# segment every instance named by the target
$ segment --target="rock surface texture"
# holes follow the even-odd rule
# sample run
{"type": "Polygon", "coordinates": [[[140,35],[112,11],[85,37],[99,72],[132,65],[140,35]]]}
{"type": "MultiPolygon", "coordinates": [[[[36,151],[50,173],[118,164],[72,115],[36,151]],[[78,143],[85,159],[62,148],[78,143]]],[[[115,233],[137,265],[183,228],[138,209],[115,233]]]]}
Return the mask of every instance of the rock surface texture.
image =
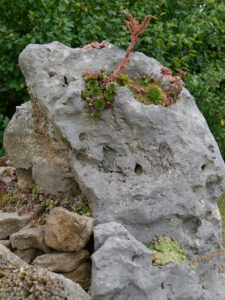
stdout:
{"type": "Polygon", "coordinates": [[[31,266],[20,260],[17,256],[13,254],[4,246],[0,245],[0,270],[1,274],[0,279],[0,299],[15,300],[33,299],[54,300],[60,300],[64,299],[71,300],[91,300],[90,296],[77,284],[67,279],[63,275],[56,274],[41,268],[31,266]]]}
{"type": "Polygon", "coordinates": [[[20,216],[16,213],[7,213],[0,211],[0,239],[3,239],[8,237],[12,234],[23,228],[25,226],[30,222],[33,216],[33,213],[28,213],[20,216]]]}
{"type": "Polygon", "coordinates": [[[61,251],[78,251],[84,247],[87,243],[93,231],[94,225],[94,219],[89,217],[78,215],[80,214],[70,212],[62,207],[55,207],[50,213],[47,219],[45,227],[45,241],[46,245],[56,250],[61,251]]]}
{"type": "Polygon", "coordinates": [[[50,249],[46,246],[45,241],[45,226],[43,225],[38,225],[34,227],[32,227],[28,226],[23,228],[19,231],[11,235],[10,238],[12,248],[15,248],[23,250],[23,249],[34,248],[41,250],[46,253],[50,252],[50,249]]]}
{"type": "Polygon", "coordinates": [[[182,300],[186,299],[197,300],[209,300],[224,299],[224,287],[221,278],[217,275],[214,279],[214,284],[216,281],[216,289],[212,291],[208,291],[199,284],[197,272],[185,263],[178,266],[174,264],[170,264],[160,267],[156,267],[152,265],[152,259],[153,255],[151,251],[140,242],[138,241],[120,224],[113,222],[99,225],[95,229],[95,240],[100,248],[92,255],[92,285],[91,287],[92,299],[97,300],[109,300],[113,299],[120,300],[148,300],[152,299],[169,300],[182,300]]]}
{"type": "MultiPolygon", "coordinates": [[[[103,112],[100,118],[91,117],[87,104],[81,97],[81,90],[85,89],[85,83],[82,76],[83,71],[98,71],[104,67],[109,74],[121,63],[125,53],[113,46],[97,50],[72,49],[55,42],[47,45],[28,45],[21,54],[19,60],[20,66],[25,77],[30,96],[32,102],[20,106],[6,130],[4,143],[8,158],[12,161],[13,165],[26,173],[24,182],[31,180],[48,190],[59,190],[66,173],[69,177],[68,188],[64,186],[64,191],[71,190],[71,184],[75,182],[89,201],[96,225],[113,221],[124,225],[133,237],[144,244],[149,244],[155,234],[172,236],[184,246],[188,259],[192,259],[208,254],[221,248],[222,236],[221,218],[217,205],[217,199],[225,190],[225,167],[217,145],[203,117],[199,111],[192,96],[184,88],[177,103],[167,107],[156,105],[145,105],[135,100],[127,87],[120,87],[114,100],[113,108],[103,112]],[[53,172],[56,176],[56,183],[51,185],[53,172]],[[31,146],[37,143],[36,134],[38,138],[38,146],[31,146]],[[66,170],[62,168],[65,162],[66,170]]],[[[153,78],[159,78],[161,65],[155,60],[137,52],[132,55],[127,71],[130,77],[147,75],[153,78]]],[[[196,266],[196,273],[201,284],[209,287],[223,257],[220,255],[196,266]]],[[[192,270],[179,266],[180,273],[193,276],[192,270]]],[[[146,299],[137,296],[130,298],[123,294],[114,299],[146,299]]],[[[124,280],[117,269],[118,281],[124,280]]],[[[96,293],[96,299],[111,299],[109,298],[98,298],[100,294],[96,293]]],[[[142,246],[141,251],[148,257],[142,246]]],[[[125,271],[129,274],[129,265],[125,271]]],[[[107,242],[101,247],[107,247],[107,242]]],[[[139,292],[134,288],[134,294],[139,292]]],[[[146,266],[150,266],[150,259],[146,266]]],[[[114,246],[117,240],[113,240],[114,246]]],[[[132,251],[136,253],[136,247],[132,251]]]]}
{"type": "Polygon", "coordinates": [[[90,256],[88,251],[83,249],[77,252],[69,252],[71,253],[65,252],[53,252],[49,254],[44,254],[37,257],[33,262],[34,265],[46,268],[50,271],[57,272],[70,272],[77,268],[80,264],[87,260],[90,256]]]}

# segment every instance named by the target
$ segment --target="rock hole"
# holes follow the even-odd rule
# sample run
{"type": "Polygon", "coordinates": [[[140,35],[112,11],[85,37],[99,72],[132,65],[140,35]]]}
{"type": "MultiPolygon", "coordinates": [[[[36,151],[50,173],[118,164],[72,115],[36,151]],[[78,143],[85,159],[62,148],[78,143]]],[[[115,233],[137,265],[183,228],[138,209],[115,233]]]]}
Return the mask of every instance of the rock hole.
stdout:
{"type": "Polygon", "coordinates": [[[208,211],[206,214],[206,219],[210,219],[212,217],[213,213],[212,211],[208,211]]]}
{"type": "Polygon", "coordinates": [[[165,287],[164,282],[162,282],[161,285],[161,289],[164,289],[165,287]]]}
{"type": "Polygon", "coordinates": [[[92,234],[85,248],[89,251],[89,252],[91,256],[94,252],[94,235],[92,234]]]}
{"type": "Polygon", "coordinates": [[[138,258],[138,254],[137,256],[136,254],[132,256],[132,261],[135,261],[136,258],[138,258]]]}
{"type": "Polygon", "coordinates": [[[115,150],[109,147],[110,146],[107,146],[103,147],[103,157],[102,166],[106,173],[107,172],[114,172],[118,171],[118,169],[115,162],[116,154],[115,150]]]}
{"type": "Polygon", "coordinates": [[[201,167],[202,170],[204,170],[206,166],[206,164],[203,164],[201,167]]]}
{"type": "Polygon", "coordinates": [[[64,84],[67,85],[68,85],[68,81],[66,76],[64,76],[64,84]]]}
{"type": "Polygon", "coordinates": [[[49,74],[49,78],[50,77],[56,76],[54,75],[57,73],[53,72],[49,72],[48,76],[49,74]]]}
{"type": "Polygon", "coordinates": [[[83,142],[87,139],[87,137],[86,133],[80,133],[79,135],[79,139],[82,143],[83,142]]]}
{"type": "Polygon", "coordinates": [[[208,150],[212,153],[214,153],[214,148],[212,144],[209,144],[207,148],[208,148],[208,150]]]}
{"type": "Polygon", "coordinates": [[[191,234],[197,233],[198,229],[201,225],[202,223],[200,219],[196,217],[192,216],[194,217],[189,217],[184,219],[183,223],[185,228],[191,233],[193,233],[191,234]]]}
{"type": "Polygon", "coordinates": [[[140,164],[136,163],[135,169],[135,173],[138,175],[141,175],[143,172],[142,166],[140,164]]]}
{"type": "Polygon", "coordinates": [[[76,154],[76,156],[77,160],[82,161],[86,159],[86,155],[84,153],[80,153],[80,152],[76,154]]]}

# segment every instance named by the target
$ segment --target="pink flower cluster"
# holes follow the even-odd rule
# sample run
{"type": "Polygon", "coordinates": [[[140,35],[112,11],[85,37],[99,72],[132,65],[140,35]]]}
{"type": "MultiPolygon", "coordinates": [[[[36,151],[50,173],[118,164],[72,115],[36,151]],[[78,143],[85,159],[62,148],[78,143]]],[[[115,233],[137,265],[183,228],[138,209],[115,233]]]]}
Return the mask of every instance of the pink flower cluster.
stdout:
{"type": "Polygon", "coordinates": [[[100,43],[96,41],[90,44],[85,45],[83,48],[84,49],[89,49],[87,50],[94,49],[100,49],[106,47],[110,45],[112,45],[112,44],[106,41],[103,41],[100,43]]]}

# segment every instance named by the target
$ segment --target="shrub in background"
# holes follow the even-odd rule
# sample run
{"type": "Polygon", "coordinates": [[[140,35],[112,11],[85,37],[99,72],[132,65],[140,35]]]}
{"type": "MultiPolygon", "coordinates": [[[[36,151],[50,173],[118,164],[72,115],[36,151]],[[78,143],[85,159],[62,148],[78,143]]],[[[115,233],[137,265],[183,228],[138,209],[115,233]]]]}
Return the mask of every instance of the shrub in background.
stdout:
{"type": "MultiPolygon", "coordinates": [[[[142,20],[146,14],[152,14],[151,25],[146,30],[141,40],[135,45],[134,49],[143,52],[147,55],[154,57],[165,66],[173,70],[181,68],[190,73],[185,82],[187,87],[195,98],[198,106],[206,118],[207,122],[219,145],[223,156],[225,158],[225,60],[224,52],[225,48],[225,29],[224,18],[225,4],[223,0],[173,0],[169,1],[163,0],[117,0],[113,1],[95,0],[85,0],[74,2],[74,0],[33,0],[14,1],[0,0],[0,115],[11,117],[15,110],[15,106],[29,100],[25,86],[25,82],[18,65],[18,55],[28,43],[48,43],[57,40],[71,47],[82,47],[95,41],[106,40],[125,50],[129,39],[129,34],[123,21],[128,10],[135,19],[142,20]]],[[[0,123],[0,132],[4,129],[0,123]]],[[[0,144],[3,139],[0,135],[0,144]]]]}

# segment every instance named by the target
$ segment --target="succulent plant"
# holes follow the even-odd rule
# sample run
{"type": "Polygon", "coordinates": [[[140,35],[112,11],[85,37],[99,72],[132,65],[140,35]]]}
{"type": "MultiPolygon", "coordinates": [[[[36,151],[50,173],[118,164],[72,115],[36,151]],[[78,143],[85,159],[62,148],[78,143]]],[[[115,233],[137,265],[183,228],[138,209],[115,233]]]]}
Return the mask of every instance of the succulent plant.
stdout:
{"type": "Polygon", "coordinates": [[[113,99],[114,97],[114,96],[111,92],[107,91],[104,93],[105,100],[110,103],[113,99]]]}
{"type": "Polygon", "coordinates": [[[81,94],[82,98],[87,101],[91,111],[91,115],[95,117],[97,117],[101,116],[101,111],[112,106],[112,102],[117,91],[117,83],[115,82],[107,82],[106,80],[108,77],[104,68],[102,68],[100,72],[95,72],[91,74],[88,72],[84,72],[82,73],[83,77],[86,82],[87,89],[82,91],[81,94]]]}
{"type": "Polygon", "coordinates": [[[149,103],[158,104],[163,104],[166,98],[166,97],[162,90],[159,86],[155,85],[149,89],[147,93],[147,100],[149,103]]]}
{"type": "Polygon", "coordinates": [[[83,99],[87,100],[90,96],[90,92],[86,90],[82,90],[81,95],[83,99]]]}
{"type": "Polygon", "coordinates": [[[116,82],[110,82],[106,84],[106,90],[114,94],[116,93],[117,89],[117,87],[116,82]]]}
{"type": "Polygon", "coordinates": [[[125,86],[129,84],[129,77],[127,73],[123,72],[122,72],[117,79],[117,83],[122,86],[125,86]]]}
{"type": "Polygon", "coordinates": [[[103,98],[102,97],[98,97],[94,103],[94,106],[96,110],[103,110],[105,107],[105,102],[103,98]]]}
{"type": "Polygon", "coordinates": [[[101,95],[101,91],[99,87],[94,87],[90,89],[90,95],[94,97],[97,97],[101,95]]]}
{"type": "Polygon", "coordinates": [[[170,238],[166,236],[162,236],[160,237],[156,236],[152,241],[148,248],[152,250],[154,254],[152,261],[153,266],[164,265],[171,263],[179,264],[185,261],[186,259],[183,247],[174,239],[176,238],[170,238]]]}
{"type": "Polygon", "coordinates": [[[88,89],[92,89],[93,88],[98,87],[97,77],[96,79],[92,79],[88,81],[87,85],[88,89]]]}

